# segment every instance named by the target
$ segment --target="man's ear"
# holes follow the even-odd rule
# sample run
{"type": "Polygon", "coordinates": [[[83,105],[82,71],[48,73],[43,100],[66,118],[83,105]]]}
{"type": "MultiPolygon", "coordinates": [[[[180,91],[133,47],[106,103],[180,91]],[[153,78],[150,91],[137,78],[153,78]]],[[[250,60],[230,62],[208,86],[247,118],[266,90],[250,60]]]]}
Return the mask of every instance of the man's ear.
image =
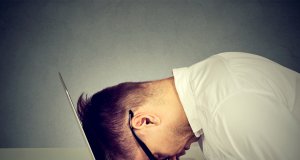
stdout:
{"type": "Polygon", "coordinates": [[[136,129],[143,129],[147,127],[149,127],[156,126],[160,124],[160,119],[157,115],[149,113],[138,113],[135,115],[134,116],[131,121],[132,127],[136,129]]]}

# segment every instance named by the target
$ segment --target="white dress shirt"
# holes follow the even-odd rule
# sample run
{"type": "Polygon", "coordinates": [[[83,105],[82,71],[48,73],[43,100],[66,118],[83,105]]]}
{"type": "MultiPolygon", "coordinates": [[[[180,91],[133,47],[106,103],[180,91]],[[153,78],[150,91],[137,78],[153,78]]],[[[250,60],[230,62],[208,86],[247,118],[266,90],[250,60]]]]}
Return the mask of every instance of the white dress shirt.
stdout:
{"type": "Polygon", "coordinates": [[[176,89],[194,134],[198,137],[204,133],[203,146],[203,153],[207,160],[300,160],[300,74],[263,57],[256,55],[246,53],[234,52],[228,52],[212,56],[204,60],[189,67],[173,69],[173,73],[175,81],[176,89]]]}

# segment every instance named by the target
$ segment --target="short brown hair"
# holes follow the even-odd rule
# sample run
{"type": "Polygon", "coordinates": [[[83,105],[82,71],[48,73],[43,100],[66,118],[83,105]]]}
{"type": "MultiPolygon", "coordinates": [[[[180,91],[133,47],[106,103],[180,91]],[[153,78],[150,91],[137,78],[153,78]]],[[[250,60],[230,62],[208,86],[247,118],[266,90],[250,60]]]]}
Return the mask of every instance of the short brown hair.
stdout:
{"type": "Polygon", "coordinates": [[[82,123],[83,128],[88,140],[96,159],[100,160],[111,159],[115,159],[119,160],[124,159],[133,159],[135,153],[133,149],[135,146],[133,142],[135,142],[129,128],[128,123],[128,110],[131,108],[138,107],[144,104],[146,100],[149,95],[147,88],[146,82],[126,82],[102,90],[96,93],[90,98],[83,94],[79,97],[77,105],[77,111],[80,119],[82,123]]]}

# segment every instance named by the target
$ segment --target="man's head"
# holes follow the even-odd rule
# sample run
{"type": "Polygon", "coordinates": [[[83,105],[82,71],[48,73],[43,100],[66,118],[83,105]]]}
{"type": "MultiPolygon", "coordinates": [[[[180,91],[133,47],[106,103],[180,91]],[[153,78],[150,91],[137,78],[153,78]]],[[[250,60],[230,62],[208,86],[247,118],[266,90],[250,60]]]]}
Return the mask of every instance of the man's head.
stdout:
{"type": "Polygon", "coordinates": [[[163,80],[148,82],[134,82],[124,83],[111,87],[105,89],[95,94],[90,98],[81,96],[78,101],[78,111],[83,127],[96,158],[97,159],[105,159],[105,156],[114,159],[136,159],[141,160],[147,157],[133,136],[130,130],[130,126],[128,122],[130,109],[134,115],[131,119],[131,126],[138,137],[144,142],[151,152],[156,158],[161,159],[173,157],[177,157],[184,153],[184,150],[189,148],[189,146],[195,139],[187,120],[177,94],[174,84],[173,78],[163,80]]]}

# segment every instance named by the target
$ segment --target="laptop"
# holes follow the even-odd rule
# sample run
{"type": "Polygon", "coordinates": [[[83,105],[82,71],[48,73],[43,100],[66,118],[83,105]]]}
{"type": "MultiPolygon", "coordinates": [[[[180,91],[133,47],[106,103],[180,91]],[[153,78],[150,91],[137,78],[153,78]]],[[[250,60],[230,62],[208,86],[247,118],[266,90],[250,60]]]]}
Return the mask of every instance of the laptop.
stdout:
{"type": "MultiPolygon", "coordinates": [[[[83,129],[81,123],[79,119],[75,108],[70,95],[66,85],[60,72],[59,73],[58,72],[59,76],[59,77],[63,87],[68,100],[74,116],[75,116],[75,117],[77,124],[77,125],[80,130],[82,136],[87,147],[87,149],[81,150],[82,154],[84,155],[84,159],[87,160],[95,160],[94,154],[93,153],[89,144],[87,138],[83,129]]],[[[73,157],[77,159],[79,157],[77,156],[75,157],[73,157]]]]}

